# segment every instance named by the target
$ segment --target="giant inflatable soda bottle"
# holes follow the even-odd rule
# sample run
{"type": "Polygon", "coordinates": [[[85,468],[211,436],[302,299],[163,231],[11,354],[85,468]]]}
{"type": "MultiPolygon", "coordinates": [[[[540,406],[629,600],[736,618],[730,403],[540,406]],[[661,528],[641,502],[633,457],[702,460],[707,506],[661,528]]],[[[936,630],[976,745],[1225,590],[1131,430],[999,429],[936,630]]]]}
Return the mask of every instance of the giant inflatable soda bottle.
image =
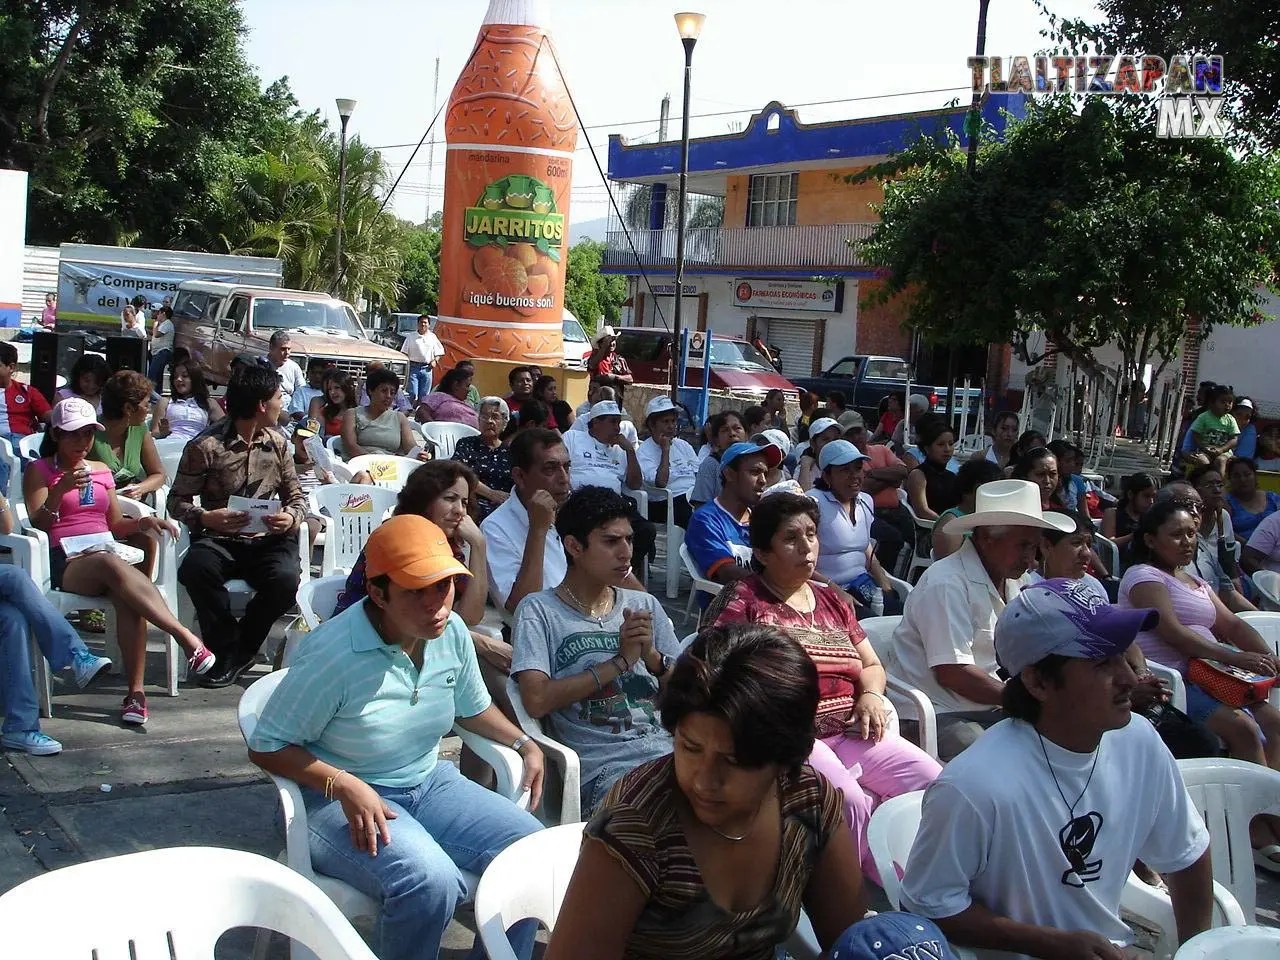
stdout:
{"type": "Polygon", "coordinates": [[[568,247],[569,196],[577,127],[569,97],[549,45],[546,0],[492,0],[473,55],[455,84],[445,117],[447,155],[438,324],[435,331],[445,345],[447,366],[467,357],[551,365],[562,360],[562,311],[568,247]]]}

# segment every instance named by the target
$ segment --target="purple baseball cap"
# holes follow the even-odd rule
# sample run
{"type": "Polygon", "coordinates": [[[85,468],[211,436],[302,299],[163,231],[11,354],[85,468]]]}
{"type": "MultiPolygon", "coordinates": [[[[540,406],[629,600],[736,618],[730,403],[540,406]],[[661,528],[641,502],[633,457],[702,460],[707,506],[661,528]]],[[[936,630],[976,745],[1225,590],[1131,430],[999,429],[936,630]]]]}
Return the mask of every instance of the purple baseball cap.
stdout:
{"type": "Polygon", "coordinates": [[[1138,632],[1156,626],[1159,614],[1153,609],[1122,608],[1103,601],[1081,581],[1057,578],[1026,587],[1006,607],[998,619],[994,630],[995,652],[999,663],[1012,677],[1050,655],[1089,660],[1101,660],[1123,653],[1133,642],[1138,632]]]}

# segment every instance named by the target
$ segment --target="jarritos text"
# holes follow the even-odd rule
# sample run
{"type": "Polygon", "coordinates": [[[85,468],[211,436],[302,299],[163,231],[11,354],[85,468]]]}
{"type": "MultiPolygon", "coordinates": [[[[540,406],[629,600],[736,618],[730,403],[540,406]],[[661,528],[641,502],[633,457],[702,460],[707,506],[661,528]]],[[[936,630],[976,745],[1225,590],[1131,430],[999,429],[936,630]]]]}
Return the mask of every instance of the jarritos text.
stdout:
{"type": "Polygon", "coordinates": [[[556,308],[556,280],[560,274],[565,230],[565,217],[557,211],[555,193],[549,185],[531,176],[513,175],[489,184],[475,204],[465,210],[464,240],[473,249],[472,270],[481,286],[466,290],[465,301],[474,305],[512,309],[524,316],[532,316],[536,310],[556,308]]]}

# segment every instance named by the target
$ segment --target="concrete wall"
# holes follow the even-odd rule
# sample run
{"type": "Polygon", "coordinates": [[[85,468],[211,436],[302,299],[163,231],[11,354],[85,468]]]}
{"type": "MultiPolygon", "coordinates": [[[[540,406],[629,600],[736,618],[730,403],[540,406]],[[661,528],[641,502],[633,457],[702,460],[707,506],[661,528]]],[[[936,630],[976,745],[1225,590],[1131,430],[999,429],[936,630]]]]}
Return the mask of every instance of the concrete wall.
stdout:
{"type": "MultiPolygon", "coordinates": [[[[825,224],[874,221],[878,219],[870,204],[883,202],[883,186],[875,181],[854,185],[845,183],[843,178],[865,168],[855,167],[844,170],[805,170],[799,172],[799,189],[797,201],[797,225],[821,225],[825,224]]],[[[749,175],[728,176],[725,202],[724,227],[729,228],[741,228],[747,226],[747,209],[749,194],[749,175]]],[[[781,167],[777,172],[785,172],[781,167]]]]}
{"type": "Polygon", "coordinates": [[[1201,347],[1198,379],[1230,384],[1237,393],[1252,397],[1261,417],[1280,418],[1280,378],[1276,374],[1276,365],[1280,358],[1280,300],[1270,294],[1259,309],[1271,319],[1257,326],[1245,327],[1217,326],[1201,347]]]}

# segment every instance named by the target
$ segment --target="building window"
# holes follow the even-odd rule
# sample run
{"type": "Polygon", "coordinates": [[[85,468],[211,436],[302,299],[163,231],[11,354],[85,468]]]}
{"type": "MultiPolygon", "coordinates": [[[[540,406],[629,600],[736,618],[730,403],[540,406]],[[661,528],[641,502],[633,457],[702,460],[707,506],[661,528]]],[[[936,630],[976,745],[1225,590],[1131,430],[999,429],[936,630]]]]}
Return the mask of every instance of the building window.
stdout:
{"type": "Polygon", "coordinates": [[[754,175],[750,177],[747,227],[771,226],[791,226],[796,224],[796,207],[798,192],[798,173],[772,175],[754,175]]]}

